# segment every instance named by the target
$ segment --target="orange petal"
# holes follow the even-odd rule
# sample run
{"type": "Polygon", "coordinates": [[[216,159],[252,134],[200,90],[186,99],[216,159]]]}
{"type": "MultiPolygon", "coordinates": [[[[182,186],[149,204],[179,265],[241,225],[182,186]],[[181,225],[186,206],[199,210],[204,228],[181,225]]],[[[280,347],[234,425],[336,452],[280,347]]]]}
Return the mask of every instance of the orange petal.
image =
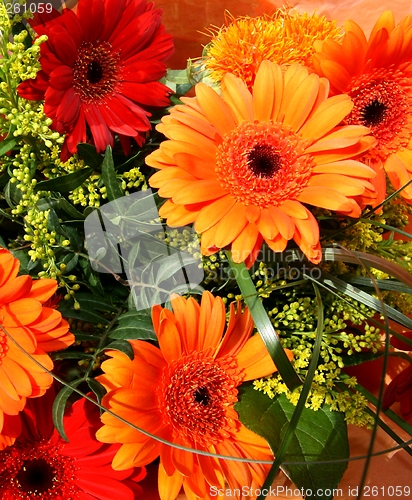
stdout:
{"type": "Polygon", "coordinates": [[[169,318],[163,317],[165,318],[161,318],[158,338],[159,346],[164,357],[167,362],[170,363],[175,360],[179,359],[182,355],[182,347],[180,333],[174,321],[169,318]]]}
{"type": "Polygon", "coordinates": [[[199,180],[195,182],[191,182],[181,186],[178,191],[173,194],[173,202],[175,203],[184,205],[214,200],[219,198],[227,194],[227,192],[225,188],[221,186],[219,182],[213,179],[209,179],[205,180],[199,180]]]}
{"type": "MultiPolygon", "coordinates": [[[[267,376],[277,371],[277,369],[260,335],[256,334],[249,339],[236,357],[239,366],[243,368],[245,377],[244,381],[250,380],[267,376]]],[[[292,359],[293,355],[291,351],[285,350],[289,358],[292,359]]]]}
{"type": "Polygon", "coordinates": [[[242,314],[240,301],[237,304],[237,309],[235,309],[235,303],[231,302],[230,307],[229,322],[224,336],[217,352],[217,357],[222,357],[228,355],[235,356],[240,350],[242,348],[253,331],[254,323],[248,308],[246,308],[242,314]]]}
{"type": "MultiPolygon", "coordinates": [[[[209,347],[216,348],[221,340],[226,322],[226,315],[225,306],[222,299],[219,297],[214,297],[210,292],[204,292],[202,296],[201,302],[198,333],[198,349],[203,351],[209,348],[209,347]]],[[[190,334],[193,335],[193,329],[190,334]]]]}
{"type": "Polygon", "coordinates": [[[231,247],[232,257],[235,262],[243,262],[251,253],[254,248],[259,236],[259,232],[257,226],[254,224],[248,224],[239,235],[233,242],[231,247]]]}
{"type": "Polygon", "coordinates": [[[191,297],[187,299],[176,295],[171,301],[175,317],[181,337],[182,345],[186,353],[195,350],[199,350],[198,335],[194,335],[193,332],[199,332],[200,305],[191,297]]]}
{"type": "Polygon", "coordinates": [[[209,122],[215,127],[217,131],[222,137],[227,133],[228,133],[236,127],[236,124],[228,106],[216,92],[212,88],[202,83],[198,83],[195,88],[197,99],[203,113],[209,122]]]}
{"type": "Polygon", "coordinates": [[[223,100],[227,103],[232,111],[235,114],[238,124],[244,121],[249,122],[254,122],[253,109],[253,103],[252,96],[246,85],[241,79],[236,77],[232,73],[227,73],[223,78],[221,82],[221,88],[223,100]]]}
{"type": "Polygon", "coordinates": [[[290,217],[283,211],[276,207],[272,206],[269,210],[270,215],[274,223],[282,237],[288,240],[292,238],[295,230],[294,220],[290,217]]]}
{"type": "Polygon", "coordinates": [[[343,175],[335,174],[320,174],[318,175],[313,175],[309,181],[308,186],[313,187],[321,186],[329,188],[334,190],[346,196],[355,196],[362,195],[365,190],[365,185],[361,181],[354,178],[343,175]]]}
{"type": "Polygon", "coordinates": [[[298,197],[298,201],[322,208],[344,212],[351,211],[353,207],[349,199],[332,189],[320,186],[312,187],[305,187],[298,197]]]}
{"type": "Polygon", "coordinates": [[[313,166],[312,172],[316,174],[340,174],[349,175],[354,177],[367,178],[373,178],[376,176],[376,172],[370,167],[359,161],[353,160],[344,160],[336,162],[313,166]]]}
{"type": "Polygon", "coordinates": [[[216,231],[214,244],[220,248],[227,246],[235,240],[248,224],[246,217],[246,207],[240,203],[236,203],[220,221],[216,225],[216,231]]]}
{"type": "Polygon", "coordinates": [[[32,278],[27,275],[23,275],[9,281],[4,285],[0,289],[0,304],[4,304],[12,302],[17,300],[24,296],[25,298],[30,291],[32,284],[32,278]]]}
{"type": "Polygon", "coordinates": [[[274,239],[279,233],[279,232],[276,226],[273,222],[273,220],[270,214],[270,209],[264,209],[260,211],[260,216],[258,221],[257,226],[261,235],[266,239],[274,239]]]}
{"type": "Polygon", "coordinates": [[[31,290],[27,297],[28,298],[35,299],[42,303],[46,302],[56,292],[58,284],[56,280],[52,279],[42,279],[38,280],[33,280],[31,290]]]}
{"type": "Polygon", "coordinates": [[[235,204],[236,200],[229,195],[227,195],[213,202],[201,209],[196,219],[194,226],[195,230],[199,233],[202,233],[219,222],[230,210],[235,204]]]}
{"type": "Polygon", "coordinates": [[[305,139],[315,141],[330,131],[340,123],[351,111],[353,107],[353,103],[348,95],[343,94],[332,97],[321,103],[317,109],[313,114],[300,129],[300,135],[305,139]]]}
{"type": "Polygon", "coordinates": [[[179,167],[193,176],[198,179],[216,179],[215,166],[216,168],[216,162],[205,159],[183,152],[181,153],[177,153],[174,155],[174,159],[179,167]]]}
{"type": "MultiPolygon", "coordinates": [[[[161,461],[159,465],[158,476],[158,489],[159,495],[161,500],[168,500],[177,498],[182,486],[183,482],[183,477],[181,473],[176,469],[172,475],[167,474],[163,466],[161,461]]],[[[163,446],[162,449],[166,447],[163,446]]]]}
{"type": "Polygon", "coordinates": [[[342,126],[338,127],[332,132],[305,149],[305,153],[313,153],[321,151],[325,151],[349,147],[355,144],[365,135],[369,134],[370,130],[366,127],[358,125],[350,125],[346,126],[342,126]]]}
{"type": "Polygon", "coordinates": [[[285,111],[283,122],[286,126],[290,126],[294,130],[298,131],[310,114],[316,101],[320,85],[319,80],[319,75],[311,74],[296,88],[294,94],[285,111]]]}
{"type": "Polygon", "coordinates": [[[15,278],[19,272],[20,266],[20,261],[14,257],[9,251],[1,247],[0,248],[0,286],[4,285],[9,281],[15,278]]]}

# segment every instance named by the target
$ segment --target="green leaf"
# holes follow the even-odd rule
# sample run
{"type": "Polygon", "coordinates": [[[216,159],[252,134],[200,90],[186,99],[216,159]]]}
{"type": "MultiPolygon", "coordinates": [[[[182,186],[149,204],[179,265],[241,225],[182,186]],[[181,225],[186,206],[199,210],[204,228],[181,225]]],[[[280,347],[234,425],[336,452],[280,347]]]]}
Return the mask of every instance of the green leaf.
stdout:
{"type": "Polygon", "coordinates": [[[124,314],[119,317],[119,325],[109,333],[109,337],[113,339],[128,340],[136,339],[157,341],[157,337],[154,331],[152,322],[150,309],[144,310],[132,310],[124,314]]]}
{"type": "Polygon", "coordinates": [[[102,176],[103,182],[106,187],[107,191],[107,196],[109,201],[113,201],[119,198],[125,196],[116,177],[111,147],[107,146],[105,153],[104,159],[102,165],[102,176]]]}
{"type": "Polygon", "coordinates": [[[93,358],[92,354],[85,353],[81,351],[76,352],[62,351],[63,352],[51,353],[50,356],[51,356],[53,360],[78,359],[88,359],[93,358]]]}
{"type": "Polygon", "coordinates": [[[58,308],[64,318],[72,318],[92,323],[103,323],[107,324],[110,322],[100,314],[92,311],[88,311],[87,308],[78,310],[75,310],[71,301],[60,302],[58,308]]]}
{"type": "Polygon", "coordinates": [[[18,143],[18,139],[12,136],[0,142],[0,156],[4,155],[8,152],[18,143]]]}
{"type": "Polygon", "coordinates": [[[93,145],[85,143],[80,143],[77,147],[77,151],[80,156],[88,166],[94,169],[98,168],[102,163],[103,159],[102,155],[97,153],[96,149],[93,145]]]}
{"type": "Polygon", "coordinates": [[[111,302],[102,297],[93,294],[87,293],[76,293],[76,298],[80,304],[82,308],[94,311],[115,312],[117,309],[111,302]]]}
{"type": "MultiPolygon", "coordinates": [[[[328,500],[334,497],[330,495],[316,495],[317,490],[326,492],[337,487],[347,467],[347,462],[324,464],[310,464],[315,461],[344,460],[349,459],[349,448],[346,425],[343,413],[330,411],[327,405],[316,411],[304,407],[284,458],[284,463],[280,466],[299,489],[312,490],[310,498],[328,500]],[[304,464],[293,464],[293,462],[304,462],[304,464]]],[[[296,407],[283,394],[271,399],[263,393],[254,389],[249,383],[240,388],[240,402],[235,405],[241,421],[250,429],[266,439],[270,445],[275,456],[276,456],[285,433],[296,407]]]]}
{"type": "Polygon", "coordinates": [[[62,261],[66,266],[65,271],[64,269],[65,274],[67,274],[71,272],[77,265],[79,258],[78,254],[70,253],[66,255],[65,255],[62,261]]]}
{"type": "Polygon", "coordinates": [[[82,220],[85,218],[83,214],[76,209],[69,201],[62,197],[58,200],[58,207],[63,210],[66,214],[73,218],[77,220],[82,220]]]}
{"type": "Polygon", "coordinates": [[[362,352],[358,353],[356,351],[353,355],[342,354],[341,357],[345,367],[358,365],[369,361],[373,361],[382,357],[384,352],[372,353],[374,352],[362,352]]]}
{"type": "Polygon", "coordinates": [[[54,401],[52,409],[52,416],[54,425],[56,429],[64,440],[68,442],[69,441],[65,432],[63,419],[67,402],[69,398],[73,392],[73,389],[80,385],[85,380],[81,379],[73,382],[63,388],[57,395],[54,401]]]}
{"type": "Polygon", "coordinates": [[[88,168],[84,168],[77,171],[64,176],[59,177],[40,182],[35,186],[35,191],[57,191],[61,193],[68,193],[72,191],[81,185],[92,173],[93,169],[89,167],[88,168]]]}
{"type": "Polygon", "coordinates": [[[98,403],[101,404],[101,401],[105,394],[106,394],[106,390],[99,382],[92,378],[88,379],[87,378],[87,383],[92,391],[96,395],[98,403]]]}
{"type": "Polygon", "coordinates": [[[58,234],[62,234],[62,230],[60,224],[59,219],[54,209],[50,208],[49,210],[48,219],[48,223],[47,223],[49,232],[54,231],[58,234]]]}
{"type": "Polygon", "coordinates": [[[82,250],[83,246],[83,240],[79,233],[80,232],[73,227],[71,227],[66,224],[62,226],[62,229],[68,239],[69,239],[72,250],[76,252],[80,252],[82,250]]]}
{"type": "Polygon", "coordinates": [[[258,295],[255,287],[248,271],[244,263],[236,263],[232,260],[230,252],[226,252],[229,263],[244,299],[249,309],[256,326],[283,380],[290,390],[292,390],[302,384],[302,382],[289,361],[271,322],[258,295]]]}
{"type": "Polygon", "coordinates": [[[18,188],[17,187],[16,183],[11,183],[13,182],[9,181],[6,186],[4,190],[4,194],[6,201],[10,208],[14,208],[15,205],[20,202],[20,201],[22,197],[22,191],[18,188]]]}
{"type": "Polygon", "coordinates": [[[121,352],[125,354],[132,360],[134,359],[134,352],[132,347],[130,343],[125,340],[115,340],[115,341],[111,343],[104,347],[104,350],[115,350],[121,352]]]}

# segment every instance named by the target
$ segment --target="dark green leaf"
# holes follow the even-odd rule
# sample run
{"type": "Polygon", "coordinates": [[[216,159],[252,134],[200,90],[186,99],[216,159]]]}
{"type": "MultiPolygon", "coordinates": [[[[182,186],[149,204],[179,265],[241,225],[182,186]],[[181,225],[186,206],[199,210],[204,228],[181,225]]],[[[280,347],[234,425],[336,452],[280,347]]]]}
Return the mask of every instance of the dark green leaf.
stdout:
{"type": "Polygon", "coordinates": [[[63,351],[61,352],[53,353],[49,356],[51,356],[53,360],[75,359],[88,359],[93,358],[92,354],[85,353],[80,351],[76,352],[63,351]]]}
{"type": "Polygon", "coordinates": [[[152,322],[150,309],[137,311],[133,310],[126,313],[119,317],[119,325],[110,332],[109,337],[113,339],[126,340],[138,339],[145,340],[152,340],[156,341],[157,337],[154,331],[152,322]]]}
{"type": "Polygon", "coordinates": [[[52,411],[52,416],[54,425],[56,429],[60,435],[65,441],[69,441],[65,432],[63,420],[64,415],[67,402],[69,398],[73,392],[73,388],[75,388],[83,382],[83,380],[76,380],[63,388],[57,395],[54,401],[52,411]]]}
{"type": "Polygon", "coordinates": [[[73,304],[71,300],[68,301],[60,302],[58,308],[61,313],[63,317],[76,319],[92,323],[103,323],[107,324],[109,321],[101,315],[95,312],[87,310],[87,308],[78,310],[74,310],[73,304]]]}
{"type": "Polygon", "coordinates": [[[60,224],[59,219],[54,209],[50,208],[49,210],[48,219],[48,228],[49,232],[54,231],[58,234],[62,234],[62,230],[60,224]]]}
{"type": "Polygon", "coordinates": [[[8,152],[18,143],[18,139],[12,136],[0,142],[0,156],[2,156],[8,152]]]}
{"type": "Polygon", "coordinates": [[[105,292],[102,285],[100,281],[99,274],[92,269],[90,262],[88,258],[80,258],[79,261],[79,265],[83,270],[84,275],[87,280],[89,288],[95,293],[104,296],[105,292]]]}
{"type": "Polygon", "coordinates": [[[62,197],[58,200],[58,207],[61,209],[68,215],[74,219],[78,220],[82,220],[85,218],[83,214],[76,209],[69,201],[62,197]]]}
{"type": "MultiPolygon", "coordinates": [[[[304,408],[287,451],[284,457],[284,463],[281,467],[299,489],[312,490],[311,498],[327,500],[332,499],[331,495],[316,495],[317,490],[326,492],[337,487],[347,467],[345,460],[349,458],[349,448],[346,425],[343,412],[330,412],[328,405],[316,411],[304,408]],[[344,460],[343,462],[326,464],[311,464],[312,461],[344,460]],[[303,464],[293,464],[293,462],[303,462],[303,464]]],[[[236,407],[241,421],[250,429],[266,439],[276,455],[286,430],[292,417],[295,407],[283,394],[271,399],[262,392],[254,390],[250,384],[240,387],[240,400],[236,407]]]]}
{"type": "Polygon", "coordinates": [[[35,188],[36,191],[42,190],[45,191],[57,191],[61,193],[68,193],[72,191],[81,185],[92,173],[94,169],[87,167],[74,172],[67,175],[44,181],[38,183],[35,188]]]}
{"type": "Polygon", "coordinates": [[[370,352],[362,352],[358,353],[355,353],[351,355],[343,354],[341,357],[345,367],[349,366],[353,366],[361,364],[365,362],[372,361],[379,358],[383,356],[383,352],[374,353],[370,352]]]}
{"type": "Polygon", "coordinates": [[[115,350],[121,352],[125,354],[132,360],[134,359],[134,354],[133,349],[130,343],[125,340],[115,340],[115,341],[106,346],[105,346],[104,350],[115,350]]]}
{"type": "Polygon", "coordinates": [[[67,238],[69,239],[70,243],[71,249],[76,252],[80,252],[82,250],[83,246],[83,240],[79,233],[79,231],[72,227],[65,224],[66,225],[62,225],[62,229],[67,238]]]}
{"type": "Polygon", "coordinates": [[[115,312],[117,309],[111,302],[102,297],[93,294],[83,293],[77,293],[76,298],[80,304],[82,308],[89,310],[96,311],[111,312],[115,312]]]}
{"type": "Polygon", "coordinates": [[[106,187],[107,191],[107,196],[109,201],[113,201],[120,197],[125,196],[116,177],[111,147],[107,146],[104,158],[102,165],[102,176],[103,182],[106,187]]]}
{"type": "Polygon", "coordinates": [[[22,193],[20,189],[18,188],[17,187],[16,183],[11,183],[13,182],[9,181],[6,186],[4,190],[4,194],[7,204],[8,202],[9,207],[14,208],[15,205],[20,201],[22,197],[22,193]]]}
{"type": "Polygon", "coordinates": [[[99,382],[92,378],[91,378],[87,380],[87,384],[88,384],[90,388],[96,396],[99,404],[101,404],[101,401],[105,394],[106,394],[106,390],[105,389],[99,382]]]}
{"type": "Polygon", "coordinates": [[[62,261],[66,266],[66,267],[64,271],[66,274],[70,273],[77,265],[79,259],[78,255],[73,253],[68,253],[70,254],[65,255],[62,261]]]}
{"type": "Polygon", "coordinates": [[[98,167],[102,164],[103,159],[102,155],[97,153],[96,149],[93,145],[85,143],[80,143],[77,147],[77,151],[80,156],[88,166],[94,169],[98,167]]]}

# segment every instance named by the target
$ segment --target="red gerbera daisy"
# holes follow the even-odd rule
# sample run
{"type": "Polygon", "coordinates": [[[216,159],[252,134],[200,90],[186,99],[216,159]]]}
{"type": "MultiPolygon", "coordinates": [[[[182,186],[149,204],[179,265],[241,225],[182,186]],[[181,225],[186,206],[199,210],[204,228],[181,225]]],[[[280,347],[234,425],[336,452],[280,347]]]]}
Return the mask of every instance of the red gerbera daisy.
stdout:
{"type": "Polygon", "coordinates": [[[146,0],[79,0],[76,12],[66,8],[61,15],[56,9],[50,14],[37,14],[31,24],[38,35],[47,35],[48,41],[42,44],[40,61],[42,69],[34,80],[28,80],[19,85],[18,93],[21,97],[34,100],[45,100],[44,110],[46,115],[54,120],[52,126],[58,132],[67,134],[62,153],[64,159],[76,152],[78,143],[86,142],[86,122],[89,127],[98,152],[104,151],[107,145],[113,145],[113,136],[115,132],[123,138],[132,136],[141,144],[144,139],[144,133],[151,129],[147,107],[168,106],[170,89],[157,81],[166,74],[165,62],[174,50],[172,39],[161,24],[161,9],[153,9],[153,3],[146,4],[146,0]]]}
{"type": "Polygon", "coordinates": [[[16,419],[21,419],[22,431],[14,445],[0,452],[0,495],[3,500],[21,499],[86,500],[111,500],[116,497],[125,500],[132,500],[142,494],[142,488],[136,483],[143,479],[146,473],[144,468],[129,469],[124,471],[115,471],[110,464],[120,446],[103,444],[95,440],[95,434],[100,426],[99,411],[96,406],[84,399],[75,403],[64,421],[69,442],[64,441],[54,428],[52,420],[52,405],[55,393],[53,388],[42,397],[28,402],[24,411],[16,419]]]}

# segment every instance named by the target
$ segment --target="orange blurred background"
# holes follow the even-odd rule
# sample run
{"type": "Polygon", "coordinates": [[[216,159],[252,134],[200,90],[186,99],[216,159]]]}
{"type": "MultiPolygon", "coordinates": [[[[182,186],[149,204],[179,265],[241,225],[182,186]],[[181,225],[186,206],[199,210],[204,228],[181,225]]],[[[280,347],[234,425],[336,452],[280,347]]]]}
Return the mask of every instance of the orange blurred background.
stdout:
{"type": "Polygon", "coordinates": [[[155,0],[155,6],[163,9],[163,22],[168,32],[173,35],[176,49],[175,53],[168,62],[168,66],[174,69],[185,69],[187,59],[201,56],[203,46],[211,39],[203,33],[212,25],[220,27],[225,24],[224,12],[226,8],[233,16],[255,16],[265,14],[271,14],[279,7],[286,3],[300,12],[316,12],[320,15],[324,15],[329,19],[335,19],[342,25],[346,19],[353,18],[368,34],[382,10],[394,10],[397,22],[406,15],[412,13],[412,2],[404,0],[383,1],[379,0],[344,0],[340,1],[308,0],[283,2],[279,0],[174,0],[155,0]]]}

